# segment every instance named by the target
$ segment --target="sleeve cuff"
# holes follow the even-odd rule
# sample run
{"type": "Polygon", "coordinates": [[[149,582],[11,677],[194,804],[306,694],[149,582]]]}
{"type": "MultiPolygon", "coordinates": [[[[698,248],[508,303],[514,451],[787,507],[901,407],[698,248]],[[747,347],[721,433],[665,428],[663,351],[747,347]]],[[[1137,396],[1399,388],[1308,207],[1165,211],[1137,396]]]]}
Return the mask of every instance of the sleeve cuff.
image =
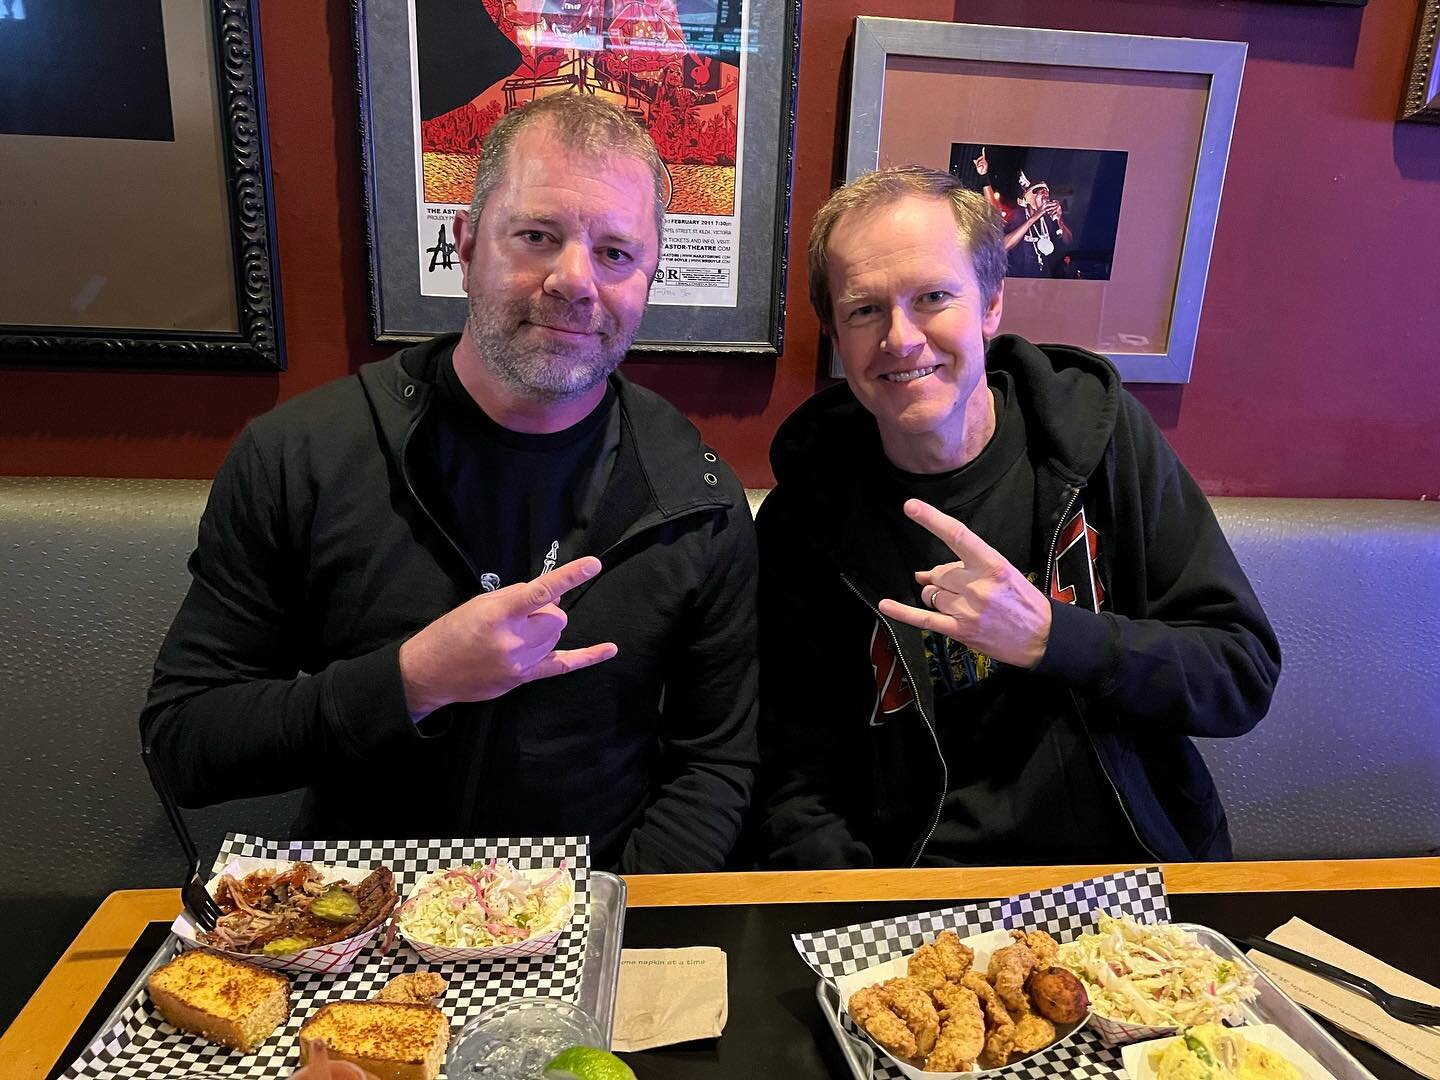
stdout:
{"type": "MultiPolygon", "coordinates": [[[[439,733],[430,722],[417,726],[410,718],[399,667],[398,654],[402,641],[395,641],[362,656],[340,661],[327,668],[324,676],[328,681],[328,697],[336,730],[352,753],[362,758],[371,758],[384,753],[399,740],[431,737],[439,733]]],[[[449,724],[442,721],[440,729],[448,728],[449,724]]]]}
{"type": "Polygon", "coordinates": [[[1051,678],[1075,688],[1104,693],[1111,681],[1117,649],[1115,630],[1112,620],[1083,608],[1051,600],[1052,625],[1045,652],[1033,671],[1037,674],[1051,678]]]}

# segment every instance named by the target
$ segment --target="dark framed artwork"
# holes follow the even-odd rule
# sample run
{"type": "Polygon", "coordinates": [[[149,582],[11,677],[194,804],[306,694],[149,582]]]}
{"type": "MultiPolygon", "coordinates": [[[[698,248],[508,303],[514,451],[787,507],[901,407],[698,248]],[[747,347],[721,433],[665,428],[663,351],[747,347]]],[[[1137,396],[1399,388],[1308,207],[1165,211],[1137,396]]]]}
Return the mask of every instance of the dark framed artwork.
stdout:
{"type": "Polygon", "coordinates": [[[43,0],[0,0],[0,154],[5,176],[0,202],[0,363],[80,367],[280,370],[285,365],[256,0],[43,0]]]}
{"type": "Polygon", "coordinates": [[[412,342],[461,327],[467,310],[454,251],[453,214],[468,206],[481,142],[499,116],[535,98],[562,91],[594,94],[623,107],[651,134],[669,173],[669,200],[660,263],[634,349],[638,352],[718,352],[777,356],[782,346],[798,45],[798,0],[354,0],[374,338],[378,341],[412,342]]]}
{"type": "Polygon", "coordinates": [[[856,20],[846,182],[878,168],[914,162],[947,171],[986,199],[1004,220],[1008,261],[1001,329],[1038,341],[1068,342],[1105,354],[1128,381],[1189,382],[1222,187],[1246,53],[1245,43],[861,17],[856,20]]]}
{"type": "Polygon", "coordinates": [[[1400,120],[1440,124],[1440,0],[1422,0],[1413,47],[1401,104],[1400,120]]]}

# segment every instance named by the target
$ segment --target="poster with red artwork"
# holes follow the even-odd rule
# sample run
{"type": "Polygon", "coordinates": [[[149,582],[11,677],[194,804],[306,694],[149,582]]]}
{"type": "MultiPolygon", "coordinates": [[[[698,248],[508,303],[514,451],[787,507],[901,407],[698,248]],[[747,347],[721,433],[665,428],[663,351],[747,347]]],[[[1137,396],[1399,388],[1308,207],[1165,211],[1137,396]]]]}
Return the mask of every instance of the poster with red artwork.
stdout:
{"type": "Polygon", "coordinates": [[[469,205],[479,150],[487,133],[505,113],[544,95],[562,92],[593,93],[623,108],[652,136],[668,174],[665,235],[650,304],[735,308],[741,236],[741,203],[750,0],[409,0],[411,97],[413,108],[419,273],[422,296],[463,296],[452,228],[455,211],[469,205]]]}

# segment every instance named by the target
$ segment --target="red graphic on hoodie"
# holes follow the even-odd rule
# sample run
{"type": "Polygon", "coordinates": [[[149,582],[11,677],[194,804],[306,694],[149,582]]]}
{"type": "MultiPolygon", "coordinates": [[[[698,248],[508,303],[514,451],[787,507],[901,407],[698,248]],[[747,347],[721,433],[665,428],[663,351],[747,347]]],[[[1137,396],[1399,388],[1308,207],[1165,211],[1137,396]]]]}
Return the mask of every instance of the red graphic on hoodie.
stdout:
{"type": "Polygon", "coordinates": [[[1085,607],[1098,613],[1101,609],[1106,593],[1098,571],[1098,532],[1086,522],[1083,504],[1060,530],[1050,574],[1050,598],[1059,602],[1085,607]]]}
{"type": "Polygon", "coordinates": [[[873,628],[870,649],[870,658],[876,682],[876,699],[869,726],[878,726],[882,723],[881,714],[894,714],[909,705],[914,699],[913,689],[909,684],[889,633],[878,618],[873,628]]]}

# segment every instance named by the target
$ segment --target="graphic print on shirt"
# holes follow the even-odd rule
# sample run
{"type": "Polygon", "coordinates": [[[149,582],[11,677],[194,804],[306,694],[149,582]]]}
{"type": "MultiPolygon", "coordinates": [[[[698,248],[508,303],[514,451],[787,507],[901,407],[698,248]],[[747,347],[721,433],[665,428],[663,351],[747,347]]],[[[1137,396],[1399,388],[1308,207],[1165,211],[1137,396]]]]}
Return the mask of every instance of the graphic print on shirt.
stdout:
{"type": "Polygon", "coordinates": [[[1043,216],[1033,224],[1023,237],[1023,242],[1030,244],[1037,264],[1041,268],[1045,268],[1047,258],[1055,252],[1055,246],[1047,220],[1043,216]]]}
{"type": "Polygon", "coordinates": [[[868,726],[883,726],[883,716],[896,713],[908,706],[914,699],[913,691],[905,678],[904,669],[896,653],[889,632],[878,618],[872,630],[870,646],[870,659],[876,683],[876,700],[868,726]]]}
{"type": "Polygon", "coordinates": [[[923,635],[929,672],[937,698],[972,687],[994,674],[998,664],[991,657],[945,635],[932,631],[924,631],[923,635]]]}
{"type": "Polygon", "coordinates": [[[1106,593],[1098,569],[1098,533],[1087,522],[1082,504],[1073,516],[1061,527],[1050,572],[1050,598],[1056,601],[1083,607],[1098,613],[1101,609],[1106,593]]]}
{"type": "MultiPolygon", "coordinates": [[[[552,541],[542,560],[540,574],[547,573],[554,569],[558,561],[559,553],[559,540],[552,541]]],[[[480,575],[481,588],[483,592],[492,592],[501,587],[501,577],[496,573],[488,572],[480,575]]]]}

